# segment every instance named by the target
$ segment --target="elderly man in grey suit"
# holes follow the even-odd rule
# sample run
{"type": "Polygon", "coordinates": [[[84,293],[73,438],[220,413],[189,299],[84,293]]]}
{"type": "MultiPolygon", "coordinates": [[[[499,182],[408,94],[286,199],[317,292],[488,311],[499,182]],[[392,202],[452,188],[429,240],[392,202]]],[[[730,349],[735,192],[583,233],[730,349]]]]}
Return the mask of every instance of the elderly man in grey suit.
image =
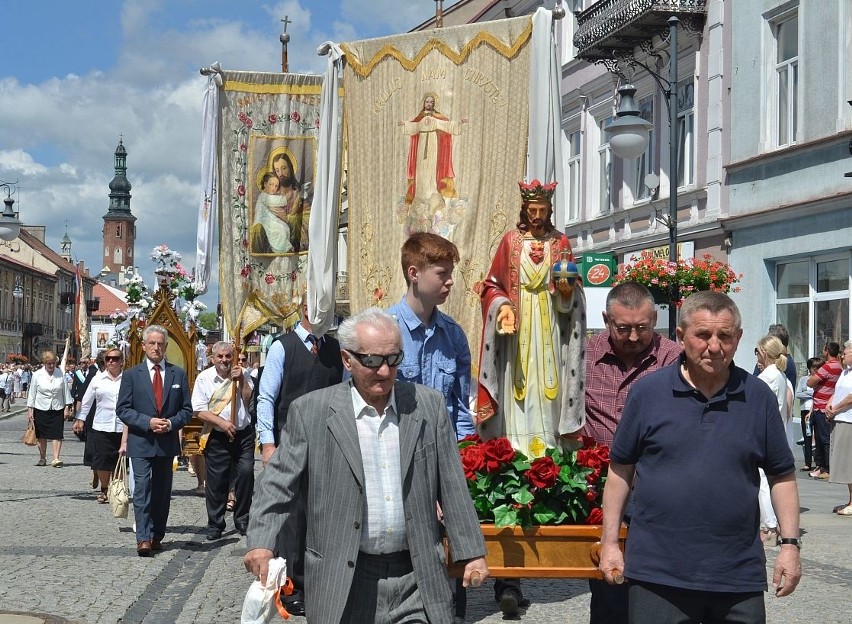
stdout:
{"type": "Polygon", "coordinates": [[[452,598],[444,565],[440,522],[435,509],[439,504],[454,558],[465,562],[464,583],[477,585],[488,577],[484,542],[463,475],[454,434],[441,393],[424,386],[395,381],[397,367],[403,360],[400,332],[394,318],[374,307],[344,321],[338,332],[345,368],[351,372],[351,380],[293,401],[280,445],[260,478],[249,522],[245,566],[264,582],[278,535],[294,508],[294,501],[301,496],[306,506],[305,590],[306,614],[311,624],[429,622],[433,624],[453,623],[452,598]]]}
{"type": "Polygon", "coordinates": [[[143,362],[123,373],[116,405],[116,415],[128,428],[127,451],[134,472],[134,491],[133,500],[137,542],[137,554],[143,558],[163,549],[162,541],[165,534],[169,511],[173,476],[172,466],[174,457],[180,454],[178,431],[189,422],[192,412],[187,375],[181,368],[165,361],[168,336],[166,328],[151,324],[142,332],[143,347],[146,357],[143,362]]]}

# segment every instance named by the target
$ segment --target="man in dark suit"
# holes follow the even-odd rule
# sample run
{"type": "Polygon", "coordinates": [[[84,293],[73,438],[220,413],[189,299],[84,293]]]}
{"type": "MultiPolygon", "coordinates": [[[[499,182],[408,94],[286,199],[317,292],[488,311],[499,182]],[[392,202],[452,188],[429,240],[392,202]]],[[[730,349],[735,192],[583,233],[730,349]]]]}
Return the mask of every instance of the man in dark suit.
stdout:
{"type": "Polygon", "coordinates": [[[373,307],[343,321],[338,332],[345,368],[351,372],[352,380],[303,396],[292,403],[280,446],[260,477],[248,527],[246,568],[264,582],[283,526],[291,521],[299,500],[306,508],[305,586],[306,614],[312,624],[415,621],[448,624],[453,623],[452,598],[442,555],[441,526],[435,509],[441,504],[443,522],[455,560],[465,562],[464,585],[480,583],[488,577],[484,542],[461,467],[455,435],[441,393],[421,385],[395,381],[398,365],[402,362],[401,335],[395,318],[373,307]]]}
{"type": "Polygon", "coordinates": [[[131,461],[134,475],[134,493],[133,498],[138,555],[144,557],[161,550],[169,513],[173,474],[172,467],[174,458],[180,453],[179,430],[189,422],[192,412],[187,376],[183,369],[165,361],[168,336],[166,328],[152,324],[143,331],[143,347],[146,357],[142,363],[124,372],[116,405],[116,414],[128,428],[127,454],[131,461]]]}

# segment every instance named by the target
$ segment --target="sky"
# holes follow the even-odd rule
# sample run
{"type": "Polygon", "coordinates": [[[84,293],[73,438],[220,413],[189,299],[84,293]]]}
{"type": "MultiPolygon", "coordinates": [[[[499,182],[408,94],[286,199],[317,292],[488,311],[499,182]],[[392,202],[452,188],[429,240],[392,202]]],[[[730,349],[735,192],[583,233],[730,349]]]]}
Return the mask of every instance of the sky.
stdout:
{"type": "MultiPolygon", "coordinates": [[[[200,185],[201,105],[206,82],[198,70],[216,61],[229,70],[280,71],[282,17],[290,17],[289,71],[322,73],[325,63],[314,51],[324,41],[342,42],[406,32],[435,14],[434,0],[288,0],[273,2],[250,0],[40,0],[36,2],[3,2],[3,30],[0,57],[0,181],[19,183],[15,206],[25,224],[46,225],[45,242],[56,251],[66,230],[71,240],[74,261],[83,260],[93,276],[103,267],[102,218],[109,208],[108,185],[114,174],[114,151],[121,138],[127,151],[128,178],[132,185],[131,212],[137,217],[136,264],[147,283],[153,284],[153,265],[149,259],[152,248],[163,243],[180,253],[187,269],[195,265],[196,210],[200,185]]],[[[214,310],[219,287],[215,282],[202,300],[214,310]]]]}

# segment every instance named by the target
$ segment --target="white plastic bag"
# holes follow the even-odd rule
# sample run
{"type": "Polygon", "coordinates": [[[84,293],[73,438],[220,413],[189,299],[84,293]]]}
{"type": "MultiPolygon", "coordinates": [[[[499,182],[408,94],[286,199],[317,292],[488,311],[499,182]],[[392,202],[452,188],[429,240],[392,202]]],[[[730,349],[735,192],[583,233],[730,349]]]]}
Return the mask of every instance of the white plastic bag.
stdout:
{"type": "Polygon", "coordinates": [[[250,586],[245,597],[241,617],[241,624],[268,624],[272,622],[277,612],[274,602],[275,597],[279,590],[286,582],[286,560],[281,557],[270,559],[266,585],[262,585],[259,579],[255,579],[250,586]]]}

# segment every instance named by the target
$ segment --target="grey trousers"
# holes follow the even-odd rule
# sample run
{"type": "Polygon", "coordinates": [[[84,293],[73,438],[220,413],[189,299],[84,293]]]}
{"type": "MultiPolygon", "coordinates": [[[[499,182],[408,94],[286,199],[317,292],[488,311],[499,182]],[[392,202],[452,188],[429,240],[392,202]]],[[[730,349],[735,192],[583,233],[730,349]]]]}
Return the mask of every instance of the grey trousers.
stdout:
{"type": "Polygon", "coordinates": [[[355,569],[354,576],[341,624],[363,624],[367,622],[378,624],[428,624],[428,620],[413,570],[409,552],[399,554],[387,555],[375,555],[359,554],[355,569]]]}

